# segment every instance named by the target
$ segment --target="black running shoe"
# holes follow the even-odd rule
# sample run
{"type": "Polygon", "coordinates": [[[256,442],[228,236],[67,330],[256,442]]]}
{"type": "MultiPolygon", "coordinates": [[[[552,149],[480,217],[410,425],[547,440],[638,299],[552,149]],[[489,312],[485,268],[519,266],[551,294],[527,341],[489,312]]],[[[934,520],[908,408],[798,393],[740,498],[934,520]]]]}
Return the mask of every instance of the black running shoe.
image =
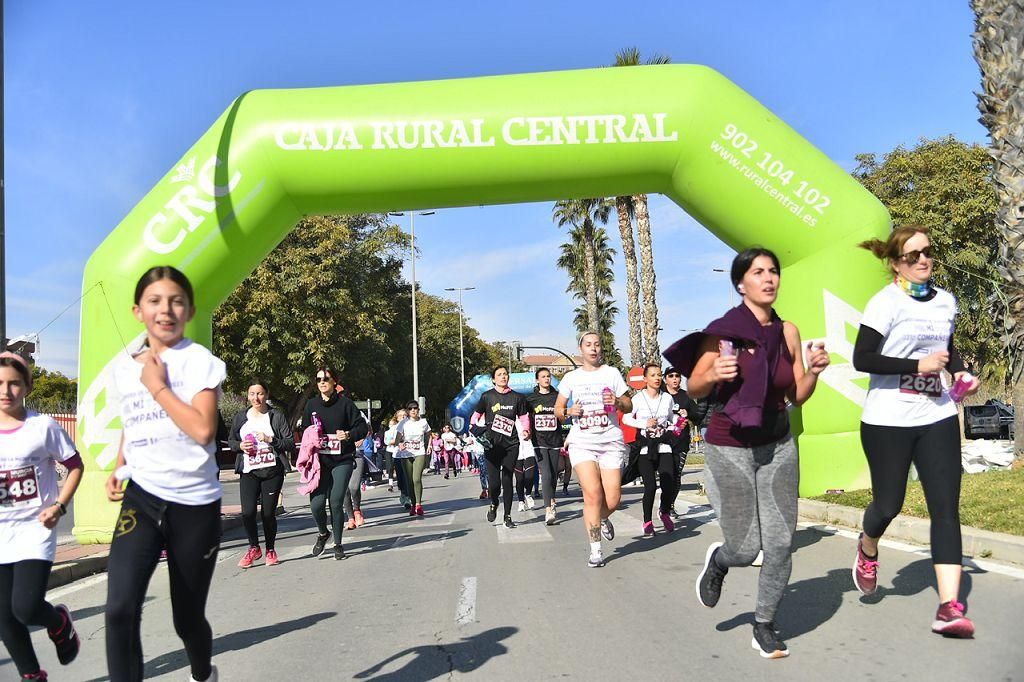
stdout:
{"type": "Polygon", "coordinates": [[[490,505],[490,506],[486,516],[488,522],[494,523],[497,515],[497,505],[495,504],[490,505]]]}
{"type": "Polygon", "coordinates": [[[720,598],[723,580],[728,571],[719,567],[714,558],[723,542],[711,543],[706,553],[705,564],[696,581],[696,593],[701,604],[707,607],[712,608],[716,606],[720,598]]]}
{"type": "Polygon", "coordinates": [[[334,545],[334,560],[342,560],[346,558],[342,545],[334,545]]]}
{"type": "Polygon", "coordinates": [[[319,534],[311,551],[312,556],[319,556],[324,550],[327,542],[330,537],[330,533],[320,535],[319,534]]]}
{"type": "Polygon", "coordinates": [[[789,651],[785,643],[779,638],[778,633],[773,622],[767,623],[755,623],[753,627],[753,637],[751,642],[752,648],[758,651],[761,657],[768,659],[773,659],[786,657],[789,655],[789,651]]]}
{"type": "Polygon", "coordinates": [[[507,528],[515,528],[517,525],[512,519],[511,515],[504,516],[504,526],[507,528]]]}
{"type": "Polygon", "coordinates": [[[56,632],[48,632],[49,637],[55,646],[59,662],[63,665],[67,665],[75,659],[80,649],[80,641],[74,626],[69,609],[65,605],[61,604],[54,607],[63,619],[63,624],[56,632]]]}

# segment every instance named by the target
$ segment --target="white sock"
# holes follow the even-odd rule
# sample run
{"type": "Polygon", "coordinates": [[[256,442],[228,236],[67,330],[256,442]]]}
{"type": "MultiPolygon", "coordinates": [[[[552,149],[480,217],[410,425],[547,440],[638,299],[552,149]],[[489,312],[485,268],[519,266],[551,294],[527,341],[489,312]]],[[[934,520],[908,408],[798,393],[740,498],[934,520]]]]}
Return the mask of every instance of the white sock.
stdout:
{"type": "Polygon", "coordinates": [[[601,542],[591,542],[590,545],[591,550],[591,554],[601,554],[601,542]]]}

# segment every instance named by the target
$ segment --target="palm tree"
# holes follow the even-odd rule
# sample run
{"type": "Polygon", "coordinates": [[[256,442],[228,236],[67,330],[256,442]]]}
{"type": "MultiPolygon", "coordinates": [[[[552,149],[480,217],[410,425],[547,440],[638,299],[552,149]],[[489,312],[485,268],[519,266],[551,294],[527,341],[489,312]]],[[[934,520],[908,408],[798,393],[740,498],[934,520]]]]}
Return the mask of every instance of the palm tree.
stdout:
{"type": "Polygon", "coordinates": [[[626,297],[629,334],[630,360],[632,366],[643,364],[645,356],[642,339],[642,322],[636,253],[633,236],[632,219],[634,212],[632,197],[626,196],[617,196],[615,202],[626,273],[626,297]]]}
{"type": "Polygon", "coordinates": [[[1009,284],[1004,288],[1009,304],[996,306],[995,314],[1002,318],[1011,369],[1013,403],[1015,407],[1015,453],[1018,458],[1024,456],[1024,333],[1024,56],[1021,52],[1021,41],[1024,34],[1024,0],[971,0],[976,19],[976,29],[973,37],[975,56],[982,74],[982,92],[978,94],[981,122],[988,128],[992,142],[990,153],[993,159],[993,178],[999,206],[994,217],[1001,241],[998,271],[1009,284]]]}
{"type": "MultiPolygon", "coordinates": [[[[560,255],[556,262],[557,267],[566,271],[569,275],[570,281],[565,291],[580,300],[585,300],[586,287],[585,285],[583,228],[574,226],[569,233],[569,240],[560,246],[560,255]]],[[[612,268],[616,251],[608,245],[608,235],[606,229],[598,228],[594,232],[595,274],[599,305],[601,296],[611,298],[611,283],[614,279],[612,268]]],[[[581,330],[588,328],[584,326],[581,330]]]]}
{"type": "MultiPolygon", "coordinates": [[[[623,199],[627,199],[632,205],[636,217],[638,238],[640,249],[640,294],[643,306],[642,317],[638,310],[635,318],[630,307],[633,299],[630,293],[630,283],[635,275],[629,275],[630,268],[628,250],[632,250],[632,234],[629,235],[629,247],[626,246],[627,239],[623,232],[623,245],[624,255],[627,259],[627,313],[630,317],[631,339],[631,356],[633,352],[633,325],[642,326],[642,342],[637,351],[645,362],[658,362],[660,358],[660,347],[657,336],[659,325],[656,297],[656,278],[654,266],[651,230],[646,194],[639,194],[631,197],[617,199],[617,207],[625,206],[623,199]]],[[[622,49],[616,54],[614,66],[619,67],[668,64],[672,60],[666,55],[656,54],[642,62],[639,48],[634,46],[622,49]]],[[[620,232],[623,230],[623,217],[619,207],[620,232]]]]}
{"type": "Polygon", "coordinates": [[[584,277],[584,288],[588,321],[592,328],[596,328],[599,316],[594,241],[594,228],[595,222],[606,224],[613,204],[609,200],[602,198],[586,198],[580,199],[562,200],[556,203],[553,210],[553,220],[560,226],[571,225],[582,229],[584,277]]]}

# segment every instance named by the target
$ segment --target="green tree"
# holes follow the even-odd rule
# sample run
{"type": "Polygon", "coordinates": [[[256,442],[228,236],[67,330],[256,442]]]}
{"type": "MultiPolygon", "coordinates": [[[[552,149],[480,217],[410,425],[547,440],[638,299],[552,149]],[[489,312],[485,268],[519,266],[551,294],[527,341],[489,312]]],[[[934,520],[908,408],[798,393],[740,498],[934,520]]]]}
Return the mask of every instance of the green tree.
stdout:
{"type": "MultiPolygon", "coordinates": [[[[996,206],[996,196],[990,179],[992,162],[984,147],[964,143],[950,136],[933,140],[923,139],[913,148],[898,147],[879,160],[874,154],[858,154],[854,176],[879,198],[888,209],[896,225],[920,224],[928,227],[936,254],[936,283],[956,295],[959,306],[955,343],[962,356],[979,367],[985,379],[1001,381],[1005,375],[1006,363],[999,332],[989,312],[991,300],[995,298],[999,276],[995,266],[998,249],[998,234],[993,223],[996,206]]],[[[880,275],[890,275],[880,267],[880,275]]]]}
{"type": "Polygon", "coordinates": [[[46,413],[72,413],[76,412],[77,380],[70,378],[59,372],[47,370],[37,365],[32,365],[33,388],[26,401],[27,405],[32,409],[46,413]]]}
{"type": "Polygon", "coordinates": [[[999,238],[998,270],[1006,284],[1007,307],[995,305],[993,309],[1004,331],[1003,340],[1012,370],[1012,393],[1015,410],[1015,451],[1018,458],[1024,457],[1024,319],[1024,58],[1021,48],[1024,31],[1024,3],[1020,0],[972,0],[972,8],[975,13],[974,52],[981,71],[982,92],[978,94],[978,107],[991,139],[992,177],[997,199],[995,223],[999,238]]]}
{"type": "Polygon", "coordinates": [[[580,236],[583,259],[583,290],[589,328],[596,329],[599,317],[597,271],[595,247],[595,224],[606,224],[614,203],[605,198],[585,198],[579,199],[562,200],[556,203],[553,209],[553,220],[561,227],[568,225],[581,229],[580,236]]]}
{"type": "MultiPolygon", "coordinates": [[[[632,276],[627,253],[627,305],[631,334],[630,338],[631,356],[633,355],[633,324],[642,327],[642,339],[639,345],[640,362],[631,357],[633,364],[661,361],[660,346],[658,339],[659,320],[656,299],[656,275],[654,265],[652,233],[646,193],[629,197],[617,197],[616,204],[619,215],[619,227],[623,236],[624,252],[626,248],[628,220],[623,220],[622,211],[626,210],[636,217],[638,239],[640,250],[640,274],[639,295],[642,302],[642,316],[639,311],[640,303],[635,304],[630,293],[636,273],[634,264],[632,276]]],[[[634,46],[622,49],[615,56],[614,67],[669,64],[672,60],[666,55],[656,54],[642,61],[640,49],[634,46]]],[[[632,249],[631,227],[628,237],[630,251],[632,249]]]]}

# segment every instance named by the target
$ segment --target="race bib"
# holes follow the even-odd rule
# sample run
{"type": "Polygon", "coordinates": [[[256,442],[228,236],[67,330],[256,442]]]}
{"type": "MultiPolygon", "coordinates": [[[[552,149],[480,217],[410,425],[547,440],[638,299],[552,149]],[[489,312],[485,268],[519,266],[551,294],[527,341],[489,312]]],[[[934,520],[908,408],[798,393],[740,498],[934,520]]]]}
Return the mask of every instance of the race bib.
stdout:
{"type": "Polygon", "coordinates": [[[275,453],[269,448],[265,449],[261,447],[255,452],[245,453],[245,465],[247,470],[252,470],[266,468],[274,466],[277,462],[275,453]]]}
{"type": "Polygon", "coordinates": [[[406,451],[416,455],[420,455],[424,454],[424,445],[421,439],[415,439],[410,441],[405,441],[404,446],[406,451]]]}
{"type": "Polygon", "coordinates": [[[11,508],[36,507],[41,506],[41,499],[39,495],[39,488],[34,465],[0,472],[0,507],[11,508]]]}
{"type": "Polygon", "coordinates": [[[606,411],[602,410],[601,411],[587,412],[577,419],[577,423],[581,430],[607,428],[610,424],[609,414],[606,411]]]}
{"type": "Polygon", "coordinates": [[[511,437],[514,430],[514,421],[511,419],[499,414],[496,414],[491,425],[491,430],[505,437],[511,437]]]}
{"type": "Polygon", "coordinates": [[[940,375],[937,373],[923,374],[906,374],[900,375],[899,381],[900,393],[909,394],[921,395],[932,398],[938,398],[942,396],[943,392],[943,388],[940,375]]]}
{"type": "Polygon", "coordinates": [[[534,418],[535,431],[548,432],[556,431],[558,427],[558,423],[556,417],[552,414],[537,414],[534,418]]]}
{"type": "Polygon", "coordinates": [[[319,453],[323,455],[340,455],[342,451],[342,441],[335,436],[328,436],[321,439],[321,444],[319,453]]]}

